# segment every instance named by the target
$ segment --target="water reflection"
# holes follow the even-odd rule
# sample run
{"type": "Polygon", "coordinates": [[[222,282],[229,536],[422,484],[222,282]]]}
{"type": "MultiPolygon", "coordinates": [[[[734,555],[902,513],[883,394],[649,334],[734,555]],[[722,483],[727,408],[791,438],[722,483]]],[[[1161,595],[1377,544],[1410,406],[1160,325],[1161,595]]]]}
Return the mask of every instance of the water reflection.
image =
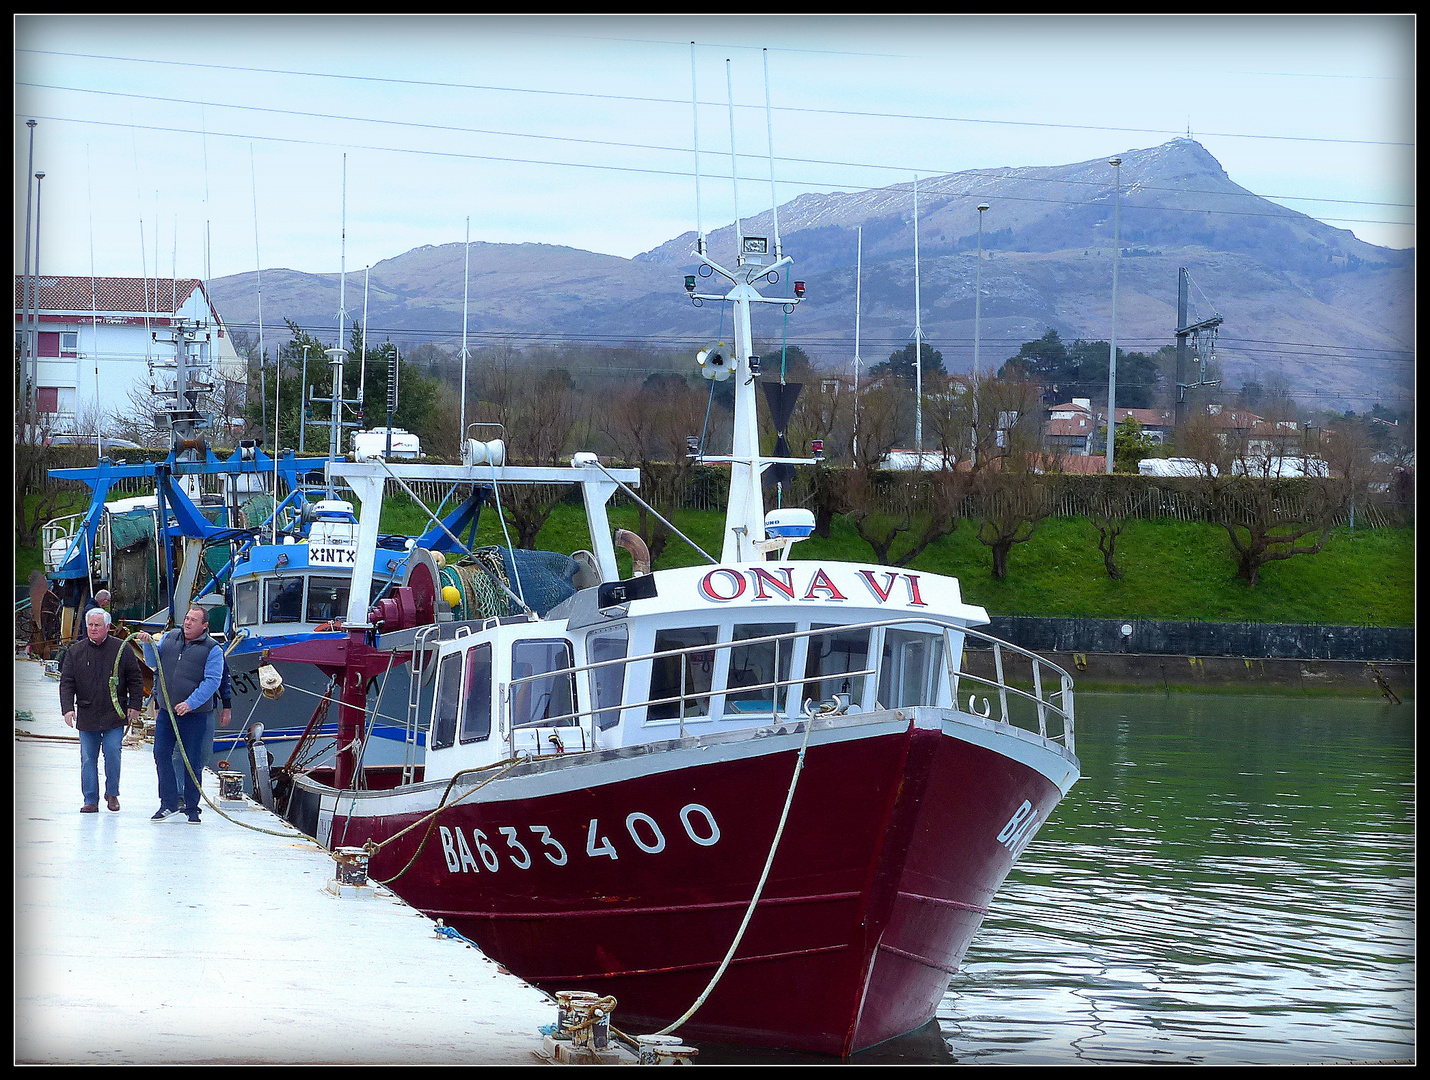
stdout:
{"type": "Polygon", "coordinates": [[[939,1011],[940,1027],[952,1058],[964,1062],[1025,1064],[1084,1062],[1282,1063],[1411,1058],[1414,1037],[1413,720],[1411,708],[1368,701],[1190,695],[1082,695],[1078,699],[1078,746],[1084,774],[1006,882],[939,1011]]]}

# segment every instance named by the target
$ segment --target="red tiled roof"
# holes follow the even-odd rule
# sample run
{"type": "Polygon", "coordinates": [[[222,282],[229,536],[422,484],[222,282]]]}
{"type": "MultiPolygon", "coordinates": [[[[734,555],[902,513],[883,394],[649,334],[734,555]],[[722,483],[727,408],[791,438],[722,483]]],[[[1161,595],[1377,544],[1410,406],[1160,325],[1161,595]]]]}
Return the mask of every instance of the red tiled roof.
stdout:
{"type": "MultiPolygon", "coordinates": [[[[121,278],[115,277],[41,276],[36,279],[36,305],[41,312],[68,311],[89,312],[171,313],[183,305],[196,290],[207,296],[200,279],[169,279],[121,278]]],[[[24,277],[18,274],[15,278],[15,309],[20,312],[24,305],[24,277]]]]}
{"type": "Polygon", "coordinates": [[[1090,415],[1083,413],[1064,419],[1052,419],[1047,422],[1045,429],[1045,435],[1052,437],[1074,437],[1088,435],[1094,428],[1094,422],[1090,415]]]}
{"type": "Polygon", "coordinates": [[[1135,409],[1117,408],[1114,412],[1116,423],[1120,423],[1129,416],[1135,418],[1144,428],[1151,427],[1171,427],[1174,423],[1174,419],[1170,411],[1154,409],[1135,409]]]}

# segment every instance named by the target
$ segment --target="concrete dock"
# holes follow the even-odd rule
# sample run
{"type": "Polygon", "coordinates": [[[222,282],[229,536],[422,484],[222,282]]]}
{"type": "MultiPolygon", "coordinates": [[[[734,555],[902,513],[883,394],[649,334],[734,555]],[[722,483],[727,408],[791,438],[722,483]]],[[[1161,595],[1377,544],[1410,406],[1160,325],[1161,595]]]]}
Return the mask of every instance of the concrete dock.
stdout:
{"type": "MultiPolygon", "coordinates": [[[[15,659],[15,1018],[14,1061],[24,1064],[540,1064],[541,1028],[557,1018],[552,1001],[463,942],[438,935],[434,923],[379,886],[356,898],[334,896],[335,863],[320,846],[259,807],[231,812],[232,822],[205,806],[199,826],[179,816],[156,824],[149,819],[159,804],[151,743],[124,748],[118,811],[81,814],[78,740],[59,713],[58,683],[38,661],[15,659]]],[[[205,773],[205,791],[218,804],[217,779],[205,773]]]]}

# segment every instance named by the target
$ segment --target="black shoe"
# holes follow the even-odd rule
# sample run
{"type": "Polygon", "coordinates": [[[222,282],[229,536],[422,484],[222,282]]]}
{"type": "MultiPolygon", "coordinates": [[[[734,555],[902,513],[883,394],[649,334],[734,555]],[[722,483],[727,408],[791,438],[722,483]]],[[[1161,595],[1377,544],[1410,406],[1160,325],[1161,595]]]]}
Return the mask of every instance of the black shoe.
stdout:
{"type": "Polygon", "coordinates": [[[201,823],[201,819],[198,811],[190,811],[187,815],[188,823],[197,824],[201,823]]]}
{"type": "Polygon", "coordinates": [[[149,819],[153,822],[162,822],[179,813],[176,809],[161,808],[149,819]]]}

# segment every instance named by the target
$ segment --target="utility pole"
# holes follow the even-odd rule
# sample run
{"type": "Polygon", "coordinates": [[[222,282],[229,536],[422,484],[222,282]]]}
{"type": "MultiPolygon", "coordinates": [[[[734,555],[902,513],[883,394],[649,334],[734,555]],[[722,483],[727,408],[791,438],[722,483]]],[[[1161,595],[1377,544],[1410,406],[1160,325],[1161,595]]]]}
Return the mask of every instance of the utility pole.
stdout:
{"type": "MultiPolygon", "coordinates": [[[[29,160],[27,170],[27,199],[24,268],[22,291],[22,414],[27,425],[32,424],[35,393],[34,377],[31,370],[34,362],[34,350],[30,334],[31,270],[32,188],[30,182],[33,175],[34,141],[34,130],[38,122],[32,119],[25,122],[29,128],[29,160]]],[[[27,439],[33,434],[27,431],[27,439]]]]}
{"type": "Polygon", "coordinates": [[[917,195],[917,175],[915,175],[913,185],[913,224],[915,276],[914,274],[916,319],[914,333],[915,355],[914,353],[916,391],[915,398],[915,448],[918,462],[916,469],[923,470],[922,385],[922,340],[919,256],[918,204],[917,195]]]}
{"type": "Polygon", "coordinates": [[[1114,469],[1114,442],[1115,418],[1117,342],[1117,309],[1118,269],[1120,261],[1120,158],[1114,157],[1109,162],[1115,169],[1114,249],[1111,314],[1111,338],[1109,348],[1109,386],[1105,470],[1106,474],[1111,475],[1114,469]]]}
{"type": "Polygon", "coordinates": [[[1176,430],[1180,431],[1185,423],[1189,406],[1186,392],[1190,389],[1216,384],[1205,381],[1205,362],[1198,349],[1199,374],[1196,382],[1188,382],[1191,345],[1188,338],[1197,339],[1201,333],[1210,331],[1214,336],[1216,328],[1222,324],[1224,318],[1215,312],[1210,318],[1189,324],[1189,297],[1188,292],[1189,278],[1187,268],[1179,268],[1178,309],[1176,340],[1174,423],[1176,430]]]}

